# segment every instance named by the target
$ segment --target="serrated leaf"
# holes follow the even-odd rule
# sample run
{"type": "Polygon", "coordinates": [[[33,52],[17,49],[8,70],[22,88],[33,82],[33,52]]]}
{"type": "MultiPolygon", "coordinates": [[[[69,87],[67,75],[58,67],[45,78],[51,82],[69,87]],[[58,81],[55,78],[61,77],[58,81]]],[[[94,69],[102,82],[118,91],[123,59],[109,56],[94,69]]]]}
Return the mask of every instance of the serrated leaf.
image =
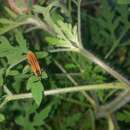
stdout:
{"type": "Polygon", "coordinates": [[[46,41],[50,44],[58,47],[69,47],[70,45],[63,39],[58,38],[54,37],[46,37],[46,41]]]}
{"type": "Polygon", "coordinates": [[[15,23],[7,25],[6,25],[0,28],[0,35],[1,35],[17,27],[21,25],[21,23],[15,23]]]}
{"type": "Polygon", "coordinates": [[[22,31],[16,30],[15,35],[17,43],[20,45],[21,52],[22,51],[26,53],[28,50],[26,46],[26,44],[27,44],[25,39],[22,33],[20,32],[22,31]]]}
{"type": "Polygon", "coordinates": [[[63,31],[67,37],[71,40],[73,39],[72,26],[72,25],[64,22],[60,20],[57,22],[61,29],[62,31],[63,29],[63,31]]]}
{"type": "MultiPolygon", "coordinates": [[[[1,23],[0,31],[0,35],[1,35],[7,32],[20,26],[26,24],[27,21],[26,21],[29,16],[25,15],[21,15],[17,17],[16,20],[12,21],[8,24],[6,24],[2,23],[4,24],[1,23]]],[[[2,20],[0,21],[3,21],[3,17],[2,20]]],[[[7,19],[8,20],[7,18],[6,23],[7,23],[7,19]]]]}
{"type": "Polygon", "coordinates": [[[11,64],[12,64],[24,58],[25,56],[22,54],[24,53],[28,50],[27,49],[25,45],[21,45],[20,47],[21,42],[20,45],[18,42],[19,46],[15,46],[15,47],[11,45],[7,38],[3,36],[0,36],[0,49],[1,49],[0,53],[0,57],[7,57],[8,63],[11,64]]]}

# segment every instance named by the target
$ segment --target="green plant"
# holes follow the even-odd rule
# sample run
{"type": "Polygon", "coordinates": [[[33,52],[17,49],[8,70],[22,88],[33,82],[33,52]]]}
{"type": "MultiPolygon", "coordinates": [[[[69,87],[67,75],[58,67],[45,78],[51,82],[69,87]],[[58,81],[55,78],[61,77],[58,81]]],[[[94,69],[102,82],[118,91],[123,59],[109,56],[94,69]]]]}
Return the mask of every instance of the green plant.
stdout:
{"type": "MultiPolygon", "coordinates": [[[[41,130],[41,129],[56,130],[60,128],[62,130],[83,129],[87,130],[91,129],[96,130],[96,117],[98,119],[105,117],[108,121],[108,126],[106,125],[106,121],[99,120],[99,124],[97,129],[106,129],[113,130],[118,128],[117,121],[112,114],[127,103],[130,98],[129,94],[130,90],[129,88],[130,84],[129,80],[114,69],[108,65],[87,49],[84,48],[85,43],[82,43],[82,37],[85,42],[81,29],[82,25],[82,9],[81,11],[82,1],[80,0],[69,0],[63,4],[60,0],[50,1],[43,3],[39,0],[40,5],[33,5],[31,14],[23,14],[17,15],[8,8],[4,7],[3,15],[0,19],[0,71],[1,101],[0,108],[2,112],[0,115],[0,122],[2,122],[1,129],[5,128],[8,123],[8,129],[14,129],[18,127],[18,129],[41,130]],[[30,67],[27,62],[26,56],[29,50],[35,52],[40,63],[42,72],[41,77],[37,77],[32,74],[30,67]],[[72,11],[76,11],[78,16],[74,17],[72,11]],[[46,66],[49,66],[49,70],[45,70],[46,66]],[[69,11],[66,5],[69,4],[69,11]],[[53,95],[53,97],[48,97],[49,95],[53,95]],[[62,94],[68,93],[67,96],[62,94]],[[77,19],[73,21],[73,17],[77,19]],[[79,124],[83,122],[82,126],[79,124]],[[62,102],[62,100],[67,102],[62,102]]],[[[113,10],[107,1],[101,1],[101,5],[103,6],[101,14],[99,17],[93,17],[88,15],[88,19],[91,23],[88,31],[91,36],[87,41],[89,41],[88,45],[94,43],[91,47],[96,46],[97,53],[101,47],[106,55],[105,58],[109,58],[114,51],[119,46],[121,42],[126,42],[128,37],[127,36],[129,25],[127,6],[122,7],[117,5],[113,10]],[[115,31],[119,29],[122,33],[118,34],[120,31],[115,31]],[[123,15],[122,11],[127,13],[123,15]],[[126,36],[126,39],[122,39],[126,36]]],[[[125,113],[119,113],[117,117],[119,120],[127,122],[126,115],[126,110],[125,113]]]]}

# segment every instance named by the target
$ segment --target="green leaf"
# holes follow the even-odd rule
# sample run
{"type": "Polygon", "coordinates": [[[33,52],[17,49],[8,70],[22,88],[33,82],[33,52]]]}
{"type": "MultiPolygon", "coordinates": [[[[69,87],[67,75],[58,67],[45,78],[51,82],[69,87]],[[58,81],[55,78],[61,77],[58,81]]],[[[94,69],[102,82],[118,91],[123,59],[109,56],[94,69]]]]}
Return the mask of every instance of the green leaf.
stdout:
{"type": "Polygon", "coordinates": [[[15,120],[15,121],[17,124],[22,126],[23,125],[25,120],[23,116],[18,116],[15,120]]]}
{"type": "Polygon", "coordinates": [[[15,34],[16,40],[20,47],[21,51],[23,51],[25,54],[28,50],[26,46],[27,44],[25,39],[21,31],[17,30],[16,29],[15,34]]]}
{"type": "Polygon", "coordinates": [[[50,44],[58,47],[69,47],[69,43],[68,45],[67,43],[64,39],[53,37],[46,37],[46,41],[50,44]]]}
{"type": "Polygon", "coordinates": [[[128,111],[124,111],[122,112],[118,112],[116,116],[117,116],[117,120],[122,121],[126,123],[130,123],[130,112],[128,111]]]}
{"type": "Polygon", "coordinates": [[[41,78],[44,79],[48,78],[48,76],[46,72],[44,70],[41,75],[41,78]]]}
{"type": "Polygon", "coordinates": [[[37,105],[39,106],[42,100],[43,94],[43,89],[44,91],[43,86],[41,82],[38,77],[34,76],[33,76],[31,77],[30,77],[27,83],[27,90],[30,90],[31,88],[32,95],[37,105]]]}
{"type": "Polygon", "coordinates": [[[33,97],[37,105],[39,106],[42,100],[43,94],[43,87],[41,83],[39,82],[38,84],[38,82],[34,84],[37,86],[32,86],[31,90],[32,94],[33,97]]]}
{"type": "Polygon", "coordinates": [[[33,11],[36,13],[44,13],[46,10],[46,8],[38,5],[34,5],[36,6],[33,6],[33,11]]]}
{"type": "Polygon", "coordinates": [[[18,42],[18,46],[12,46],[6,37],[2,36],[0,36],[0,49],[1,49],[0,53],[0,57],[7,57],[8,63],[11,64],[15,63],[24,58],[25,56],[22,54],[27,52],[27,48],[25,42],[22,42],[24,41],[22,36],[22,38],[20,37],[19,34],[16,34],[18,35],[18,36],[15,36],[17,37],[17,40],[18,38],[18,37],[19,36],[19,37],[19,40],[16,41],[18,42]]]}
{"type": "Polygon", "coordinates": [[[12,20],[4,18],[0,18],[0,24],[10,24],[14,23],[12,20]]]}
{"type": "Polygon", "coordinates": [[[19,71],[15,70],[11,70],[7,72],[6,75],[11,76],[21,75],[19,73],[19,71]]]}
{"type": "Polygon", "coordinates": [[[18,27],[27,23],[27,18],[30,16],[25,15],[21,15],[17,17],[16,17],[14,21],[10,20],[11,21],[9,24],[9,19],[4,18],[0,18],[1,23],[0,26],[0,35],[1,35],[9,31],[18,27]],[[5,20],[5,24],[4,22],[5,20]]]}
{"type": "Polygon", "coordinates": [[[3,122],[5,120],[5,116],[1,113],[0,114],[0,122],[3,122]]]}
{"type": "Polygon", "coordinates": [[[19,22],[15,23],[14,21],[14,23],[7,25],[4,26],[0,28],[0,35],[1,35],[13,29],[18,27],[24,23],[19,23],[21,22],[17,23],[19,22]]]}
{"type": "Polygon", "coordinates": [[[31,71],[31,69],[29,65],[26,65],[23,69],[22,73],[25,74],[31,71]]]}
{"type": "Polygon", "coordinates": [[[35,87],[35,84],[39,79],[35,76],[31,76],[33,77],[30,77],[27,83],[27,90],[30,90],[34,85],[35,87]]]}
{"type": "Polygon", "coordinates": [[[44,58],[48,56],[48,52],[43,51],[41,52],[36,52],[37,57],[40,59],[44,58]]]}
{"type": "Polygon", "coordinates": [[[35,116],[34,117],[34,125],[37,126],[38,126],[43,124],[43,120],[45,120],[48,116],[52,108],[52,103],[50,104],[41,111],[38,113],[37,112],[35,116]]]}

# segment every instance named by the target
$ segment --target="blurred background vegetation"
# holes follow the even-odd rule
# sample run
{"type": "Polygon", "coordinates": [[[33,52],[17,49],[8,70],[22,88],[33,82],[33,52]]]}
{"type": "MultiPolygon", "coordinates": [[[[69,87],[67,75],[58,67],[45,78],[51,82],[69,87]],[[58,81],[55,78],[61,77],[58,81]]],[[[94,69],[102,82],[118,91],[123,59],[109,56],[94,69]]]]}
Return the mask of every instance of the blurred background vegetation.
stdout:
{"type": "Polygon", "coordinates": [[[125,130],[130,130],[130,105],[126,104],[130,99],[129,93],[125,96],[120,98],[117,105],[109,104],[119,96],[122,91],[117,89],[103,90],[98,90],[98,85],[102,84],[106,89],[109,84],[118,81],[97,65],[93,63],[93,58],[86,59],[82,54],[75,52],[75,48],[78,48],[76,43],[83,44],[83,47],[91,53],[102,60],[113,69],[122,74],[127,79],[129,79],[130,69],[130,37],[130,8],[128,2],[122,4],[121,0],[50,0],[31,0],[25,1],[21,0],[0,0],[0,79],[0,126],[0,130],[125,130]],[[39,88],[37,86],[32,88],[29,86],[34,84],[29,82],[35,77],[26,59],[26,55],[30,49],[32,51],[36,54],[40,64],[42,72],[42,80],[38,81],[39,88]],[[86,86],[88,85],[97,85],[97,90],[86,92],[80,92],[49,96],[42,95],[43,91],[58,88],[67,88],[71,86],[86,86]],[[29,93],[31,90],[34,100],[32,98],[20,100],[11,101],[6,104],[6,96],[11,96],[13,94],[29,93]],[[117,106],[121,101],[122,105],[117,106]],[[63,51],[63,49],[68,49],[67,51],[63,51]],[[11,6],[9,1],[13,4],[11,6]],[[108,114],[101,114],[105,112],[108,114]],[[79,30],[81,26],[81,31],[79,30]]]}

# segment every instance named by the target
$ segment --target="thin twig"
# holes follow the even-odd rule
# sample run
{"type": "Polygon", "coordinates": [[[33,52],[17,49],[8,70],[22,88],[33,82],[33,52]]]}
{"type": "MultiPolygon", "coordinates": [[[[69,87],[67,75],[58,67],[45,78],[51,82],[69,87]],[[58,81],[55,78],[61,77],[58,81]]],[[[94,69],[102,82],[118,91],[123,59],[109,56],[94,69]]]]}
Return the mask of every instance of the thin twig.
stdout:
{"type": "Polygon", "coordinates": [[[107,118],[108,122],[108,130],[116,130],[114,128],[114,124],[112,119],[111,114],[108,114],[107,118]]]}
{"type": "Polygon", "coordinates": [[[99,107],[99,109],[96,114],[97,118],[101,118],[106,116],[108,112],[109,113],[112,113],[116,111],[122,107],[127,103],[130,101],[130,89],[128,89],[122,92],[114,99],[109,103],[106,104],[99,107]]]}
{"type": "Polygon", "coordinates": [[[74,48],[59,48],[55,49],[49,50],[50,53],[63,52],[72,52],[70,51],[74,52],[78,52],[78,49],[74,48]]]}
{"type": "MultiPolygon", "coordinates": [[[[68,79],[76,86],[78,86],[78,83],[74,80],[72,76],[68,74],[67,72],[55,59],[55,63],[60,69],[63,73],[67,73],[66,76],[67,76],[68,79]]],[[[82,93],[91,104],[92,105],[95,110],[96,108],[96,103],[95,102],[86,92],[82,91],[82,93]]]]}
{"type": "MultiPolygon", "coordinates": [[[[49,90],[44,91],[44,95],[47,96],[52,95],[56,95],[70,93],[78,92],[87,91],[98,90],[102,90],[117,89],[119,90],[130,89],[127,87],[128,86],[122,83],[105,83],[107,84],[102,84],[90,85],[76,86],[78,87],[73,86],[75,87],[62,88],[49,90]]],[[[17,94],[11,95],[7,95],[4,101],[0,104],[0,108],[2,108],[7,102],[15,100],[28,99],[32,98],[30,99],[34,98],[33,97],[31,93],[25,93],[21,94],[17,94]]]]}
{"type": "Polygon", "coordinates": [[[55,73],[51,75],[53,75],[61,77],[66,77],[67,74],[69,74],[71,76],[81,76],[82,74],[82,72],[78,72],[76,73],[55,73]]]}
{"type": "Polygon", "coordinates": [[[82,42],[81,29],[81,6],[80,8],[81,4],[81,1],[83,0],[78,0],[77,11],[78,17],[77,15],[78,21],[78,34],[79,46],[82,47],[82,42]]]}

